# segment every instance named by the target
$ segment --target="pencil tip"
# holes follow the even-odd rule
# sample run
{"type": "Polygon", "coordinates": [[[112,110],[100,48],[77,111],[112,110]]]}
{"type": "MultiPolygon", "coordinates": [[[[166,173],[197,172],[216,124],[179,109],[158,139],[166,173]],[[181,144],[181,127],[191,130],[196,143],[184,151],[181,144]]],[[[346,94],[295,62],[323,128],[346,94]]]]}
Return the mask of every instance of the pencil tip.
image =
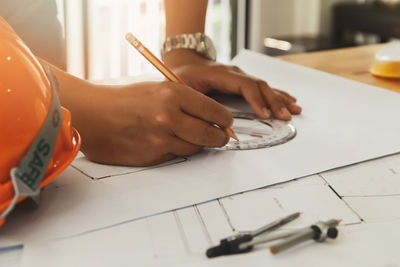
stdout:
{"type": "Polygon", "coordinates": [[[231,137],[237,141],[240,141],[238,137],[237,137],[233,132],[231,137]]]}
{"type": "Polygon", "coordinates": [[[234,132],[231,128],[226,128],[226,130],[229,136],[236,140],[236,141],[240,141],[236,134],[234,132]]]}

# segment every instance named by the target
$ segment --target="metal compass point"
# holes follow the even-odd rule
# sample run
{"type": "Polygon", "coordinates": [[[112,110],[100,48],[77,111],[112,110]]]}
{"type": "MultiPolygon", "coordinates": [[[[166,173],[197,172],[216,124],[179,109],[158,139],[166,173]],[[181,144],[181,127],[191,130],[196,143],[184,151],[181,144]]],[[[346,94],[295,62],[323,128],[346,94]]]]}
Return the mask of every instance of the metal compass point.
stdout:
{"type": "Polygon", "coordinates": [[[270,147],[284,143],[292,139],[296,136],[296,130],[294,126],[287,122],[274,119],[269,119],[265,120],[259,119],[254,113],[233,112],[233,116],[235,119],[234,125],[232,127],[233,131],[239,136],[240,141],[233,140],[221,149],[224,150],[246,150],[270,147]]]}

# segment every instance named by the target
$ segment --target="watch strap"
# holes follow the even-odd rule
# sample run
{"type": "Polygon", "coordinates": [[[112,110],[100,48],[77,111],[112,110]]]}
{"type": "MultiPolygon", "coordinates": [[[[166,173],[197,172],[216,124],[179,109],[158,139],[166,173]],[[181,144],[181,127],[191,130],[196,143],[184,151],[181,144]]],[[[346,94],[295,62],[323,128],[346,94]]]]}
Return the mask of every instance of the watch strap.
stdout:
{"type": "Polygon", "coordinates": [[[198,32],[200,33],[188,34],[181,34],[173,36],[166,38],[166,39],[163,45],[162,50],[163,54],[167,53],[175,49],[181,49],[179,48],[190,49],[196,49],[197,46],[200,41],[201,36],[202,38],[202,33],[198,32]]]}
{"type": "Polygon", "coordinates": [[[202,54],[198,49],[201,42],[207,38],[208,38],[205,34],[201,32],[196,32],[198,33],[188,33],[180,34],[169,37],[167,37],[161,48],[161,55],[164,59],[164,55],[169,52],[176,49],[188,49],[196,51],[198,53],[202,54]]]}

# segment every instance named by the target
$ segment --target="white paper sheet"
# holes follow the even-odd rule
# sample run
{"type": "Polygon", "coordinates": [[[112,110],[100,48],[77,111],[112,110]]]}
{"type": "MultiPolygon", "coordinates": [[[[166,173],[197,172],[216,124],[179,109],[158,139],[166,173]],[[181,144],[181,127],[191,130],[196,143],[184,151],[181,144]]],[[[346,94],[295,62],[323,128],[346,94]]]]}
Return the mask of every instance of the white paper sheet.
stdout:
{"type": "MultiPolygon", "coordinates": [[[[212,245],[218,244],[221,239],[234,234],[233,230],[229,223],[228,218],[218,201],[213,201],[208,203],[203,204],[196,207],[199,214],[200,221],[201,221],[206,231],[207,236],[209,236],[212,245]]],[[[191,242],[195,242],[194,240],[191,242]]]]}
{"type": "Polygon", "coordinates": [[[136,172],[141,172],[155,168],[160,168],[171,165],[181,163],[186,161],[186,158],[179,157],[160,164],[154,166],[142,167],[134,167],[120,166],[99,164],[88,160],[83,154],[79,154],[76,158],[71,165],[93,180],[105,179],[120,175],[138,173],[136,172]]]}
{"type": "Polygon", "coordinates": [[[74,239],[60,240],[52,243],[46,246],[46,255],[42,259],[29,257],[31,249],[35,250],[35,254],[40,252],[45,253],[42,246],[35,244],[31,246],[27,245],[24,248],[21,266],[38,267],[50,266],[54,267],[69,266],[126,266],[128,262],[134,262],[141,266],[140,263],[155,259],[155,254],[154,245],[150,236],[149,227],[147,220],[142,220],[134,223],[134,225],[130,224],[126,224],[114,229],[111,235],[109,231],[102,231],[80,237],[74,239]],[[24,255],[27,256],[24,260],[24,255]]]}
{"type": "Polygon", "coordinates": [[[42,208],[29,213],[17,212],[11,215],[0,230],[0,247],[37,239],[43,240],[72,235],[116,224],[128,220],[205,201],[216,198],[281,182],[400,151],[400,116],[400,95],[392,92],[285,62],[248,51],[242,51],[233,62],[247,72],[268,81],[270,85],[290,92],[297,97],[304,109],[302,115],[294,117],[292,123],[297,127],[298,135],[288,143],[270,148],[247,151],[205,151],[189,158],[186,162],[136,173],[117,176],[93,182],[76,171],[67,171],[51,186],[44,191],[42,208]]]}
{"type": "Polygon", "coordinates": [[[24,258],[22,267],[38,264],[42,267],[51,266],[107,266],[113,259],[117,263],[112,266],[123,266],[134,264],[138,266],[145,266],[149,264],[176,264],[201,260],[208,261],[205,256],[206,249],[212,245],[218,244],[221,239],[234,234],[232,226],[240,230],[253,230],[269,222],[287,215],[293,211],[303,211],[302,216],[284,227],[288,229],[302,228],[319,220],[338,218],[343,219],[343,223],[360,223],[354,212],[340,199],[328,187],[317,175],[287,184],[241,194],[236,196],[222,199],[195,206],[150,217],[137,221],[90,233],[84,235],[48,243],[36,243],[28,244],[24,249],[24,258]]]}
{"type": "Polygon", "coordinates": [[[400,154],[395,155],[358,164],[344,168],[325,172],[321,174],[328,183],[333,186],[338,194],[345,197],[350,197],[387,196],[400,195],[400,154]]]}
{"type": "Polygon", "coordinates": [[[335,266],[348,267],[360,266],[367,267],[399,267],[400,255],[398,252],[398,241],[400,237],[399,225],[400,221],[387,223],[345,226],[339,228],[339,235],[337,239],[322,243],[313,242],[298,246],[275,256],[270,254],[267,248],[257,250],[251,253],[226,257],[221,257],[210,260],[201,259],[179,264],[159,264],[147,265],[153,267],[157,266],[164,267],[168,266],[181,267],[187,266],[196,267],[241,267],[245,266],[260,267],[270,266],[279,267],[307,266],[314,267],[337,267],[335,266]]]}
{"type": "Polygon", "coordinates": [[[194,207],[191,207],[182,209],[176,211],[178,218],[178,227],[181,227],[184,235],[183,241],[187,248],[189,255],[204,255],[204,250],[212,245],[210,234],[205,227],[204,222],[199,216],[200,216],[194,207]]]}
{"type": "Polygon", "coordinates": [[[19,267],[22,257],[23,253],[22,248],[15,248],[17,249],[0,250],[0,266],[9,267],[19,267]]]}
{"type": "Polygon", "coordinates": [[[334,218],[343,220],[341,224],[352,224],[361,222],[359,218],[327,185],[322,183],[320,176],[312,176],[278,186],[269,187],[219,200],[229,215],[232,226],[238,231],[252,230],[268,223],[271,217],[278,218],[294,212],[303,212],[299,218],[283,227],[282,229],[291,229],[314,223],[319,220],[328,220],[334,218]]]}
{"type": "MultiPolygon", "coordinates": [[[[345,197],[344,199],[352,208],[364,221],[368,223],[383,222],[400,221],[400,195],[395,196],[381,196],[359,197],[345,197]]],[[[400,228],[400,222],[399,224],[399,230],[400,228]]]]}
{"type": "Polygon", "coordinates": [[[294,266],[341,266],[346,267],[363,266],[368,267],[385,266],[396,267],[400,261],[400,255],[398,251],[398,241],[400,237],[399,225],[400,221],[384,223],[351,225],[339,228],[339,237],[335,240],[329,240],[325,243],[309,242],[291,249],[276,256],[270,254],[267,246],[261,247],[251,253],[208,259],[202,254],[185,254],[172,258],[152,258],[149,254],[147,240],[139,241],[138,237],[145,238],[138,229],[146,230],[142,225],[134,226],[125,227],[112,235],[106,231],[82,237],[79,242],[75,239],[70,239],[63,242],[57,242],[45,245],[30,244],[25,248],[22,259],[21,267],[39,266],[44,267],[64,267],[74,266],[78,267],[95,266],[99,267],[106,266],[161,266],[165,267],[170,266],[205,266],[209,267],[226,266],[238,267],[249,266],[258,266],[262,267],[269,266],[279,267],[294,266]]]}

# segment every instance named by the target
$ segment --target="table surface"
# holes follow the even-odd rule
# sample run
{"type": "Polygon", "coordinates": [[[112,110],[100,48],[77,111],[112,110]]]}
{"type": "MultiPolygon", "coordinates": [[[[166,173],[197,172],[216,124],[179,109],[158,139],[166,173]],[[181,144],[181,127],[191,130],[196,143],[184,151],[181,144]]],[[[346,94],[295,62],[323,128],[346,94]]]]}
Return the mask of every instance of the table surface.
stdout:
{"type": "Polygon", "coordinates": [[[324,51],[281,56],[280,59],[304,66],[316,69],[361,82],[388,89],[393,91],[400,92],[400,79],[386,79],[377,77],[370,74],[369,69],[376,61],[373,56],[378,50],[384,46],[384,44],[377,45],[369,45],[357,47],[338,49],[324,51]]]}

